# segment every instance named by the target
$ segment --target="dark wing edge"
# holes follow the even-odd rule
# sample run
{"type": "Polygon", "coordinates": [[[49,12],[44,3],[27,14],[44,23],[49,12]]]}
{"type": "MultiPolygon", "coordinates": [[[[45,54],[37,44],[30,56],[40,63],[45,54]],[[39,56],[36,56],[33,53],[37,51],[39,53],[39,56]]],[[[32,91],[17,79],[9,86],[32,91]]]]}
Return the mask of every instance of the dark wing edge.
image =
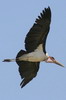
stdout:
{"type": "Polygon", "coordinates": [[[31,52],[35,50],[36,49],[38,45],[42,43],[42,45],[44,41],[44,48],[45,50],[46,39],[50,28],[51,16],[51,11],[50,7],[46,8],[42,11],[43,12],[39,14],[41,15],[37,17],[39,18],[37,18],[34,24],[26,36],[25,41],[25,47],[27,51],[27,52],[31,52]]]}
{"type": "MultiPolygon", "coordinates": [[[[39,69],[39,62],[35,63],[35,62],[21,61],[16,61],[16,62],[19,66],[19,72],[22,79],[23,79],[21,83],[20,84],[21,88],[22,88],[28,83],[35,77],[36,77],[37,73],[39,69]]],[[[25,51],[21,50],[17,55],[17,57],[15,58],[17,58],[26,53],[25,51]]]]}
{"type": "Polygon", "coordinates": [[[25,68],[19,67],[19,70],[20,74],[23,79],[20,85],[22,89],[27,83],[29,83],[35,76],[36,78],[37,73],[39,69],[39,63],[26,62],[22,62],[22,64],[24,67],[25,68]],[[23,71],[24,70],[26,71],[23,71]]]}

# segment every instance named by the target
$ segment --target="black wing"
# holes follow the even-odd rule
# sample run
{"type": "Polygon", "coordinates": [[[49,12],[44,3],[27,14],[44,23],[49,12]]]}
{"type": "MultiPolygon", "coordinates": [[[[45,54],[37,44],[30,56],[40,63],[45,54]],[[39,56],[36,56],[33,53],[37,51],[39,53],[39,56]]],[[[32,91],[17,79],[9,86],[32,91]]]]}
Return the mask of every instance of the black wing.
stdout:
{"type": "Polygon", "coordinates": [[[46,54],[45,45],[47,36],[50,28],[51,16],[51,12],[50,8],[51,7],[45,8],[40,15],[42,16],[38,16],[38,20],[37,18],[33,26],[28,33],[25,40],[25,47],[27,51],[27,52],[31,52],[35,50],[39,44],[44,43],[44,51],[46,54]]]}
{"type": "MultiPolygon", "coordinates": [[[[19,72],[20,74],[22,79],[23,79],[20,85],[22,86],[20,87],[23,87],[29,82],[36,76],[39,69],[39,61],[38,63],[25,61],[16,61],[19,66],[19,72]]],[[[21,50],[17,55],[16,59],[17,58],[21,56],[26,53],[25,51],[21,50]]]]}

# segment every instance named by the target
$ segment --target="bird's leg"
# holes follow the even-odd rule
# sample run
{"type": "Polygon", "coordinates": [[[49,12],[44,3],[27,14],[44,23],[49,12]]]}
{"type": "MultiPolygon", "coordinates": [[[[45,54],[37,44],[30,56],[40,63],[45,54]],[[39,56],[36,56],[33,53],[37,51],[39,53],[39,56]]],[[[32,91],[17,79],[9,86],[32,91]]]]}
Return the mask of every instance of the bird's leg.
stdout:
{"type": "Polygon", "coordinates": [[[11,62],[16,61],[16,59],[4,59],[3,62],[11,62]]]}

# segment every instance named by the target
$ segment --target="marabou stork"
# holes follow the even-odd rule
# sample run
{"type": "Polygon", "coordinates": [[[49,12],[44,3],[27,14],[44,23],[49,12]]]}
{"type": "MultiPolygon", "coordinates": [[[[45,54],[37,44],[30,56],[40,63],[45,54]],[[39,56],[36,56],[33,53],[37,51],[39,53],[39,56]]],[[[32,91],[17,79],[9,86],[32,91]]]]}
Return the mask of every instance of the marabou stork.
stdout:
{"type": "Polygon", "coordinates": [[[51,11],[50,7],[46,8],[41,12],[43,13],[40,13],[40,17],[39,15],[31,29],[29,31],[25,39],[25,49],[27,50],[23,51],[25,50],[20,50],[17,55],[15,59],[4,59],[3,63],[4,62],[7,62],[16,61],[16,62],[19,66],[19,72],[21,76],[22,80],[23,79],[20,85],[21,85],[21,89],[23,87],[35,77],[36,77],[37,73],[39,69],[39,65],[41,61],[44,61],[48,63],[54,63],[59,65],[63,67],[65,66],[63,65],[57,61],[56,61],[54,57],[49,56],[48,53],[46,53],[45,45],[46,43],[47,36],[49,32],[51,20],[51,11]]]}

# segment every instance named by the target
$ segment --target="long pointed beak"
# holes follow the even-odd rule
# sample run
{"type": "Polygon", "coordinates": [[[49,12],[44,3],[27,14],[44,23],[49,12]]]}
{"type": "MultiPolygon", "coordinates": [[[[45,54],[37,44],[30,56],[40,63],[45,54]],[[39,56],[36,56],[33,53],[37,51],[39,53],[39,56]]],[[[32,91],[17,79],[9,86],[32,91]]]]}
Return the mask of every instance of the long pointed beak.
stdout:
{"type": "Polygon", "coordinates": [[[64,67],[64,65],[55,60],[54,63],[63,67],[64,67]]]}

